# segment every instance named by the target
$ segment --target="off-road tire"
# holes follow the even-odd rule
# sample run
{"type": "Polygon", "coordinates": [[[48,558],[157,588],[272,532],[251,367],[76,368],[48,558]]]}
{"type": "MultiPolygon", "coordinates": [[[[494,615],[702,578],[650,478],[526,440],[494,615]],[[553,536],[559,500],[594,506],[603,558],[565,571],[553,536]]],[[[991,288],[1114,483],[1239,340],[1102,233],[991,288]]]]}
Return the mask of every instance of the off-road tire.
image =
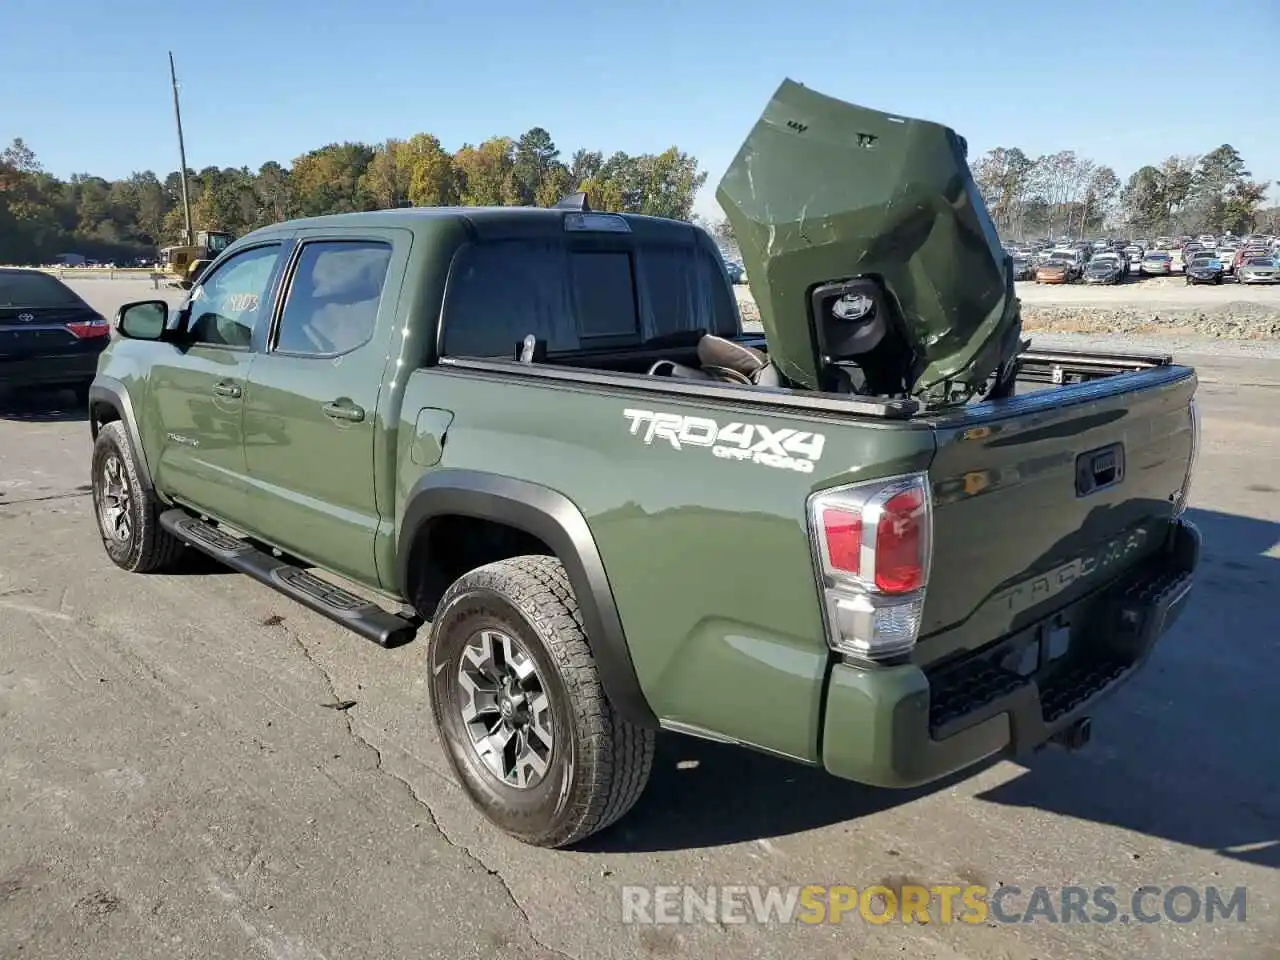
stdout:
{"type": "Polygon", "coordinates": [[[123,425],[119,420],[102,425],[93,447],[91,477],[95,518],[107,554],[116,565],[125,570],[139,573],[160,572],[171,567],[184,549],[184,545],[161,527],[158,518],[163,506],[155,494],[141,483],[138,466],[123,425]],[[103,521],[106,498],[106,471],[113,460],[117,463],[128,490],[127,510],[130,522],[129,535],[122,539],[109,535],[103,521]]]}
{"type": "Polygon", "coordinates": [[[554,557],[529,555],[495,562],[468,572],[451,585],[440,602],[428,640],[432,709],[437,731],[453,769],[476,807],[497,827],[527,844],[555,848],[568,846],[610,826],[630,810],[642,794],[651,773],[657,732],[633,725],[618,714],[607,699],[583,629],[577,602],[562,564],[554,557]],[[483,630],[497,631],[515,639],[533,660],[550,707],[553,737],[546,772],[538,783],[522,788],[505,783],[483,763],[464,725],[458,673],[464,649],[483,630]]]}

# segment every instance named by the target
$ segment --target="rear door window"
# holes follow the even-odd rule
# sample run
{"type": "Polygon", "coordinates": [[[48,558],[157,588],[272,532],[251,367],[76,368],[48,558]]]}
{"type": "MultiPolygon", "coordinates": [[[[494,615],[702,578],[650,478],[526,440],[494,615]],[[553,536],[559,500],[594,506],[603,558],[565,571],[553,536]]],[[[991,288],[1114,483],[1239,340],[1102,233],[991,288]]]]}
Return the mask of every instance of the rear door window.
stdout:
{"type": "Polygon", "coordinates": [[[345,240],[307,242],[299,255],[278,327],[275,351],[301,356],[330,357],[344,354],[366,343],[374,333],[380,301],[392,251],[391,245],[382,241],[345,240]]]}

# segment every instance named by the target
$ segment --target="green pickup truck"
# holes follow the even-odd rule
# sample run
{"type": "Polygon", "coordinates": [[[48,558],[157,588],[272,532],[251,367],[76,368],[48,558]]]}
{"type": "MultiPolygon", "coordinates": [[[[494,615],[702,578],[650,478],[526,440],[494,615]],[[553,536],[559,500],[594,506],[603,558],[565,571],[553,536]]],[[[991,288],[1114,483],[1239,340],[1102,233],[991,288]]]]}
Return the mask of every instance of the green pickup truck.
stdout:
{"type": "Polygon", "coordinates": [[[177,310],[158,300],[124,306],[90,394],[93,499],[107,555],[126,571],[163,571],[188,547],[204,552],[384,647],[424,636],[434,718],[445,752],[475,805],[498,827],[532,845],[565,846],[613,823],[636,803],[650,773],[659,728],[755,748],[874,786],[923,785],[992,757],[1085,742],[1096,701],[1134,674],[1187,601],[1201,538],[1184,513],[1198,438],[1194,371],[1160,356],[1035,351],[1023,340],[1010,266],[971,179],[963,140],[947,127],[853,106],[788,81],[780,87],[718,186],[761,309],[764,335],[745,332],[718,247],[691,223],[594,211],[581,194],[550,208],[422,208],[337,215],[271,225],[238,240],[217,258],[177,310]]]}

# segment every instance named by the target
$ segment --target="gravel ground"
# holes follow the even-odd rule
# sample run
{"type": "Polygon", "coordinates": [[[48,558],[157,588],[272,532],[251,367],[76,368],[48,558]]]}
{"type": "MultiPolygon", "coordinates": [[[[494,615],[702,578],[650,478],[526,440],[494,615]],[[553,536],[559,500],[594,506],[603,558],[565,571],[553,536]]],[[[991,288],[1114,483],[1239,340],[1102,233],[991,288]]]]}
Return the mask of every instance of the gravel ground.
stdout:
{"type": "MultiPolygon", "coordinates": [[[[1231,281],[1219,286],[1187,285],[1182,278],[1138,278],[1117,286],[1087,285],[1038,285],[1032,282],[1018,283],[1025,328],[1029,334],[1073,334],[1089,336],[1123,335],[1127,344],[1134,335],[1183,344],[1204,341],[1260,341],[1280,344],[1280,286],[1241,285],[1231,281]]],[[[736,286],[736,291],[745,321],[757,321],[759,315],[748,286],[736,286]]]]}

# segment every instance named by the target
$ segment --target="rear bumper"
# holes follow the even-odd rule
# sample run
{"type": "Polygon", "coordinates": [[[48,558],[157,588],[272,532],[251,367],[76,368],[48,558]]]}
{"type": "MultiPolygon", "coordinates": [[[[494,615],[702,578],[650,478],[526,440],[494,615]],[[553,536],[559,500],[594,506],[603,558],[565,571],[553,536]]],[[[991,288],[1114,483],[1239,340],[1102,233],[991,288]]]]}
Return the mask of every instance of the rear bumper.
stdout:
{"type": "MultiPolygon", "coordinates": [[[[62,355],[54,355],[25,359],[7,359],[0,356],[0,391],[11,390],[24,387],[35,387],[89,384],[95,377],[101,350],[62,355]]],[[[103,350],[108,338],[103,338],[103,350]]]]}
{"type": "Polygon", "coordinates": [[[996,755],[1017,755],[1033,750],[1082,717],[1142,667],[1158,640],[1179,617],[1188,598],[1200,552],[1201,536],[1192,522],[1181,520],[1173,523],[1165,549],[1138,569],[1071,608],[1077,639],[1064,657],[1028,677],[1005,669],[994,661],[1012,644],[1025,644],[1043,624],[934,672],[912,665],[867,669],[841,663],[834,666],[829,684],[822,740],[822,764],[834,776],[882,787],[910,787],[930,782],[996,755]]]}

